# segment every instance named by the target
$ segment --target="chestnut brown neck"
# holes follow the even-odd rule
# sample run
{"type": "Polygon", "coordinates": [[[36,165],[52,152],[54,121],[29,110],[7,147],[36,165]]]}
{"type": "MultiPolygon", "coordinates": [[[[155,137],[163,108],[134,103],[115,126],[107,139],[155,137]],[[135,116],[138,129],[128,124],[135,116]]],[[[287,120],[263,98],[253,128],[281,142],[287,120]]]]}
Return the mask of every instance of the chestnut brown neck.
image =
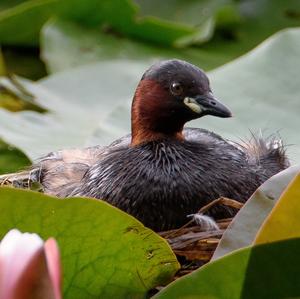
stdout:
{"type": "Polygon", "coordinates": [[[134,146],[152,141],[167,139],[183,140],[183,135],[182,133],[184,122],[177,118],[174,111],[170,107],[172,100],[170,97],[169,92],[162,87],[159,83],[153,80],[144,79],[139,83],[132,103],[131,120],[131,130],[132,136],[131,145],[134,146]]]}

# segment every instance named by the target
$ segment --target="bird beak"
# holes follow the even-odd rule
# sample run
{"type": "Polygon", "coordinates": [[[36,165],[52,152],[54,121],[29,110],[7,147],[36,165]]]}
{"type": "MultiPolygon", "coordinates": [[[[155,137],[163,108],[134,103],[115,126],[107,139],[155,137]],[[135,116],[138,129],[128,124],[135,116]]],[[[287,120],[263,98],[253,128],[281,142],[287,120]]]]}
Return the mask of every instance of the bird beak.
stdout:
{"type": "Polygon", "coordinates": [[[232,115],[231,111],[224,105],[215,98],[212,94],[213,93],[209,93],[205,95],[200,95],[193,97],[186,97],[184,100],[184,104],[187,106],[196,113],[204,115],[212,115],[224,118],[231,117],[232,115]]]}

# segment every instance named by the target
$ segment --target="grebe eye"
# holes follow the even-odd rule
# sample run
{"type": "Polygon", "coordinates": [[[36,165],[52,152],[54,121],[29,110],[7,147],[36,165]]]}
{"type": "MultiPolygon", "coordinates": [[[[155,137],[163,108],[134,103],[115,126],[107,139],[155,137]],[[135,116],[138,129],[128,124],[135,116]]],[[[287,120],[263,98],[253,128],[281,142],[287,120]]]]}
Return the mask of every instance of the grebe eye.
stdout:
{"type": "Polygon", "coordinates": [[[181,84],[177,82],[173,82],[171,85],[170,89],[172,93],[173,94],[177,96],[182,95],[183,91],[183,86],[181,84]]]}

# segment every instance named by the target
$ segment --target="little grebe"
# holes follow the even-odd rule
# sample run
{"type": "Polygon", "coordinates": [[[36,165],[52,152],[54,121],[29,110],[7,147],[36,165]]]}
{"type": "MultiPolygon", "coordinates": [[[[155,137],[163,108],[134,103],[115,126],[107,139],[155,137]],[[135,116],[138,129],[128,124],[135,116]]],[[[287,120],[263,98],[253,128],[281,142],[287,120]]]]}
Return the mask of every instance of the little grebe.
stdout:
{"type": "MultiPolygon", "coordinates": [[[[34,165],[31,171],[31,179],[40,182],[45,192],[61,197],[84,196],[102,199],[134,216],[147,226],[157,231],[179,227],[187,222],[187,215],[195,213],[207,203],[222,196],[243,202],[268,178],[287,167],[289,163],[280,141],[274,139],[268,140],[257,138],[251,143],[242,145],[225,140],[218,135],[203,129],[191,128],[182,129],[186,122],[207,115],[222,117],[231,117],[231,111],[215,99],[211,91],[208,78],[203,71],[191,64],[178,60],[167,60],[155,64],[146,71],[137,87],[132,104],[131,134],[124,137],[105,147],[98,146],[79,150],[65,150],[49,154],[34,165]]],[[[233,209],[219,207],[211,210],[209,215],[216,218],[233,216],[233,209]]]]}

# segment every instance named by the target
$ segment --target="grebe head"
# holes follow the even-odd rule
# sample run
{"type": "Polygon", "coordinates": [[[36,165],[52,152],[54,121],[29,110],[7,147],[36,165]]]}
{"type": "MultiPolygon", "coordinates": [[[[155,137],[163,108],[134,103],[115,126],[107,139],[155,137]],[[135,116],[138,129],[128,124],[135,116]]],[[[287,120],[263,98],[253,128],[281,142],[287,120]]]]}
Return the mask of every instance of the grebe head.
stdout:
{"type": "Polygon", "coordinates": [[[159,62],[151,66],[144,74],[136,90],[132,106],[132,144],[135,145],[153,140],[168,138],[182,139],[182,130],[185,123],[193,119],[199,118],[205,115],[212,115],[220,117],[231,117],[231,113],[229,109],[221,103],[213,96],[207,76],[202,70],[195,66],[184,61],[174,59],[159,62]]]}

